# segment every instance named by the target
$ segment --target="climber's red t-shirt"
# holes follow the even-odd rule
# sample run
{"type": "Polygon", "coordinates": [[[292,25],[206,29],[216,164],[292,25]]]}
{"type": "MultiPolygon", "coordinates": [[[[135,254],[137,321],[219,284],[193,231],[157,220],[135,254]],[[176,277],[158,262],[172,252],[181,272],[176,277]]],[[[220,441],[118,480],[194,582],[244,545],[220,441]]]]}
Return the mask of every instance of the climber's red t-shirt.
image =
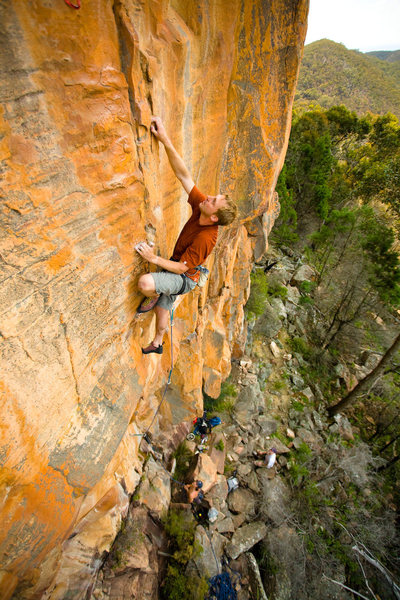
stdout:
{"type": "Polygon", "coordinates": [[[189,269],[184,274],[196,282],[200,274],[193,269],[202,264],[212,251],[216,243],[218,234],[218,224],[207,225],[203,226],[199,224],[200,213],[199,204],[208,197],[202,194],[195,185],[189,194],[188,201],[192,208],[192,215],[184,226],[175,245],[172,257],[172,260],[185,263],[189,269]]]}

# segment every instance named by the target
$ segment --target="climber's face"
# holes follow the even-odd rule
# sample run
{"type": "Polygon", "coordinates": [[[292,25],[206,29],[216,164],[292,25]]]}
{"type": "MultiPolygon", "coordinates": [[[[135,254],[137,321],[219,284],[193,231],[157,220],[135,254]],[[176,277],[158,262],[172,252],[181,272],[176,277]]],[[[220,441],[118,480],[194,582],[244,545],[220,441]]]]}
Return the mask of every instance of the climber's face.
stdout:
{"type": "Polygon", "coordinates": [[[226,205],[226,199],[224,195],[220,194],[216,196],[208,196],[199,206],[201,214],[206,217],[210,217],[213,221],[218,222],[218,218],[216,214],[218,210],[226,205]]]}

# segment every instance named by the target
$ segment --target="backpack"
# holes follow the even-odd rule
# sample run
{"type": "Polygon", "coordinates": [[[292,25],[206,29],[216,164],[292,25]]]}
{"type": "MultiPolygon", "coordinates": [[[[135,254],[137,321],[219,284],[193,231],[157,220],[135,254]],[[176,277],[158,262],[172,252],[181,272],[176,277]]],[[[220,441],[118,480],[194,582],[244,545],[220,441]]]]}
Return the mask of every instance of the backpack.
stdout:
{"type": "Polygon", "coordinates": [[[221,424],[221,420],[219,417],[215,416],[208,419],[208,425],[211,429],[212,428],[221,424]]]}
{"type": "Polygon", "coordinates": [[[194,517],[198,523],[203,525],[208,523],[208,512],[210,508],[210,503],[206,500],[202,499],[199,504],[192,503],[192,510],[194,517]]]}

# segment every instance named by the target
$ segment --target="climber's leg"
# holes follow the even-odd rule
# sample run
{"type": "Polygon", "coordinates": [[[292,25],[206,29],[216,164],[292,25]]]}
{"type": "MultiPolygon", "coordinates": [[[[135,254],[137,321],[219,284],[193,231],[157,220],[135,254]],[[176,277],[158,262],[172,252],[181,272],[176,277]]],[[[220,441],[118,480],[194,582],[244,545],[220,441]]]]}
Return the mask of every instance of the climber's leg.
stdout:
{"type": "MultiPolygon", "coordinates": [[[[160,296],[156,301],[154,306],[156,314],[156,334],[151,344],[147,347],[142,349],[143,354],[155,353],[162,354],[162,342],[164,334],[168,326],[169,312],[178,294],[185,294],[194,289],[196,283],[186,277],[183,281],[181,276],[170,272],[148,273],[153,280],[154,286],[149,285],[146,291],[150,294],[152,289],[160,296]]],[[[143,287],[145,287],[146,279],[144,281],[143,287]]],[[[154,297],[150,299],[152,301],[157,297],[154,297]]]]}
{"type": "Polygon", "coordinates": [[[156,334],[154,338],[153,343],[156,347],[162,344],[163,337],[166,330],[168,326],[169,316],[169,310],[166,309],[156,304],[155,310],[156,316],[156,334]]]}
{"type": "Polygon", "coordinates": [[[153,279],[152,274],[148,273],[149,274],[144,274],[139,278],[138,285],[139,290],[144,296],[150,297],[156,295],[156,291],[154,277],[153,279]]]}
{"type": "Polygon", "coordinates": [[[169,315],[169,310],[157,305],[155,306],[156,320],[156,334],[153,340],[150,345],[142,349],[142,354],[148,354],[153,353],[162,354],[163,350],[163,337],[168,325],[169,315]]]}

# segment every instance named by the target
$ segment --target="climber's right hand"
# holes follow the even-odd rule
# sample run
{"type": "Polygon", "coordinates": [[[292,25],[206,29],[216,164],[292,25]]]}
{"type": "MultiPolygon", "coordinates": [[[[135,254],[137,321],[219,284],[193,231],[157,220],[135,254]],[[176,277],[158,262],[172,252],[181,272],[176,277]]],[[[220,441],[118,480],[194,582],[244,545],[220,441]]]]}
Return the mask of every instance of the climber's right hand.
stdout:
{"type": "Polygon", "coordinates": [[[160,141],[164,144],[168,142],[168,137],[164,126],[160,117],[154,116],[152,116],[150,129],[154,136],[160,141]]]}

